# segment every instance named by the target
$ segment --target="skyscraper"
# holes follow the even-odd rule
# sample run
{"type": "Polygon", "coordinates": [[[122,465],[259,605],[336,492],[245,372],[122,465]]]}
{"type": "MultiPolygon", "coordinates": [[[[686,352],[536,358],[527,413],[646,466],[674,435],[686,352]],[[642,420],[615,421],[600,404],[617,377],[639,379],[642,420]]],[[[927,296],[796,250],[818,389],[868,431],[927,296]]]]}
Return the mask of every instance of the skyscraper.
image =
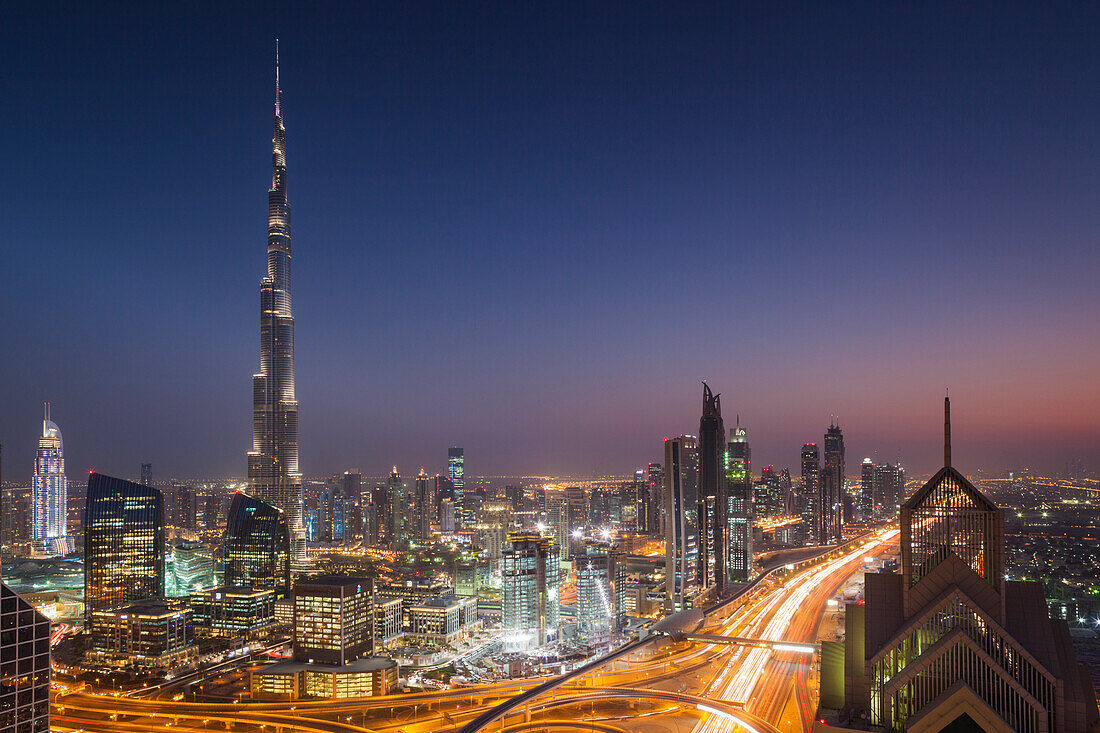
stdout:
{"type": "Polygon", "coordinates": [[[140,471],[140,484],[148,486],[153,486],[152,471],[152,463],[142,463],[140,471]]]}
{"type": "Polygon", "coordinates": [[[874,491],[873,493],[875,465],[870,457],[862,460],[861,469],[860,500],[860,511],[863,519],[868,520],[872,518],[874,511],[874,491]]]}
{"type": "Polygon", "coordinates": [[[824,543],[839,542],[843,533],[843,522],[846,493],[844,486],[845,480],[845,451],[843,435],[839,426],[833,420],[824,437],[824,466],[822,470],[820,489],[822,500],[824,543]]]}
{"type": "Polygon", "coordinates": [[[39,551],[48,554],[63,554],[72,550],[71,541],[67,535],[66,521],[67,505],[67,479],[65,473],[63,442],[61,431],[51,419],[49,402],[44,405],[44,417],[36,457],[33,481],[33,502],[34,512],[33,539],[39,551]]]}
{"type": "Polygon", "coordinates": [[[92,612],[126,602],[162,597],[165,593],[165,544],[163,520],[165,507],[161,492],[155,488],[92,472],[89,478],[84,517],[84,575],[86,616],[90,618],[92,612]]]}
{"type": "Polygon", "coordinates": [[[819,449],[816,443],[805,443],[801,452],[801,478],[803,502],[803,525],[806,544],[824,544],[824,529],[822,511],[822,499],[820,493],[821,474],[819,449]]]}
{"type": "Polygon", "coordinates": [[[0,636],[0,657],[4,661],[0,668],[0,733],[50,733],[50,621],[5,584],[0,583],[0,614],[3,624],[0,636]]]}
{"type": "Polygon", "coordinates": [[[410,511],[402,478],[395,465],[387,481],[386,490],[386,497],[389,503],[387,515],[388,526],[387,531],[388,542],[391,546],[400,541],[407,538],[408,534],[407,527],[410,511]]]}
{"type": "Polygon", "coordinates": [[[728,584],[729,548],[727,535],[728,495],[723,457],[726,447],[724,423],[721,414],[720,395],[714,395],[708,385],[703,382],[703,407],[700,422],[698,446],[698,490],[700,533],[699,551],[700,557],[698,569],[700,590],[705,591],[713,588],[720,594],[724,593],[728,584]]]}
{"type": "Polygon", "coordinates": [[[645,532],[651,535],[658,535],[662,534],[663,500],[663,468],[661,464],[651,462],[648,466],[649,495],[646,507],[645,532]]]}
{"type": "Polygon", "coordinates": [[[276,599],[287,598],[290,588],[290,540],[288,522],[282,510],[242,492],[235,492],[228,514],[224,546],[224,584],[228,586],[249,586],[257,589],[274,590],[276,599]]]}
{"type": "Polygon", "coordinates": [[[302,476],[299,471],[298,433],[298,404],[295,395],[294,321],[291,300],[291,223],[287,192],[287,171],[282,96],[279,80],[278,49],[276,47],[274,129],[272,163],[272,183],[268,193],[268,219],[267,272],[260,285],[260,372],[253,375],[253,448],[248,454],[248,478],[253,496],[283,511],[300,552],[304,552],[302,476]]]}
{"type": "Polygon", "coordinates": [[[434,484],[433,478],[422,467],[415,480],[413,503],[414,519],[410,533],[419,544],[427,543],[431,538],[431,524],[434,508],[434,504],[432,488],[434,484]]]}
{"type": "Polygon", "coordinates": [[[518,651],[541,646],[558,639],[560,622],[559,579],[559,561],[558,550],[551,538],[529,533],[517,533],[509,536],[509,547],[504,551],[502,559],[502,623],[505,651],[518,651]]]}
{"type": "Polygon", "coordinates": [[[462,504],[462,500],[464,495],[464,449],[460,447],[451,447],[448,452],[448,476],[454,493],[454,497],[456,504],[462,504]]]}
{"type": "Polygon", "coordinates": [[[698,454],[696,436],[683,435],[665,440],[664,489],[666,557],[666,611],[673,612],[692,607],[698,590],[699,546],[698,454]]]}
{"type": "Polygon", "coordinates": [[[753,545],[752,541],[753,503],[753,477],[751,465],[751,451],[747,438],[747,432],[740,424],[738,418],[736,427],[730,430],[730,439],[725,452],[725,468],[728,496],[726,512],[728,565],[727,580],[731,583],[742,583],[748,581],[752,574],[753,545]]]}

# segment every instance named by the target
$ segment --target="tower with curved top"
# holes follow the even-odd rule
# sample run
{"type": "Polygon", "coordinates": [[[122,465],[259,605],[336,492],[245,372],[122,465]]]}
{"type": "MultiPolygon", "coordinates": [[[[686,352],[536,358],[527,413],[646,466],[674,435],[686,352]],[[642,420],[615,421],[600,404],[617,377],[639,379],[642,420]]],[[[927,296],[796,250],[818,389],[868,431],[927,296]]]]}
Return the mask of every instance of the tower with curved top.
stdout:
{"type": "Polygon", "coordinates": [[[66,530],[67,500],[67,487],[62,434],[58,426],[51,418],[51,405],[47,402],[44,406],[44,417],[36,455],[33,479],[33,539],[40,552],[54,555],[68,553],[73,547],[66,530]]]}

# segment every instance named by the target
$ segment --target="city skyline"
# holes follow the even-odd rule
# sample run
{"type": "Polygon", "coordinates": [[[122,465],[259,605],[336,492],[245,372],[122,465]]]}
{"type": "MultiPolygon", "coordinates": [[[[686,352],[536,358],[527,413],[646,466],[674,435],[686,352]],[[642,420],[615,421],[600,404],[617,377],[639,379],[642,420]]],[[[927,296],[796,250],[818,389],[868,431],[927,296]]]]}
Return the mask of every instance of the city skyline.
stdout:
{"type": "Polygon", "coordinates": [[[270,110],[270,46],[283,38],[284,84],[292,90],[299,236],[298,312],[308,325],[298,343],[305,475],[316,476],[357,466],[374,475],[395,463],[410,477],[420,465],[442,472],[449,445],[470,452],[469,475],[627,473],[661,458],[663,439],[694,429],[697,380],[707,378],[752,431],[757,466],[797,467],[800,444],[819,440],[831,414],[840,415],[852,468],[865,456],[902,463],[916,476],[936,467],[930,398],[949,386],[964,410],[966,472],[1030,466],[1052,472],[1074,457],[1095,471],[1100,440],[1094,316],[1100,301],[1089,275],[1100,262],[1093,242],[1097,108],[1073,90],[1100,80],[1088,43],[1097,9],[1035,18],[1017,7],[991,19],[974,10],[927,10],[905,23],[866,12],[823,26],[766,12],[696,10],[690,19],[653,11],[624,24],[621,9],[590,9],[580,22],[562,12],[515,9],[492,19],[450,8],[441,19],[397,8],[373,20],[351,12],[322,21],[287,14],[227,45],[207,17],[167,8],[129,16],[75,10],[1,45],[9,76],[4,196],[14,212],[1,231],[9,265],[0,304],[9,315],[4,351],[36,356],[0,364],[0,419],[9,481],[29,478],[39,403],[51,400],[65,428],[70,478],[93,469],[126,476],[151,461],[160,475],[243,475],[250,425],[241,376],[255,371],[254,293],[261,176],[270,110]],[[702,340],[691,315],[704,311],[742,337],[702,340]],[[54,251],[50,299],[32,296],[42,251],[54,251]],[[910,48],[905,80],[915,99],[896,98],[898,48],[910,48]],[[935,45],[937,31],[973,39],[968,52],[935,45]],[[684,253],[682,274],[659,265],[668,246],[684,253]],[[672,58],[688,33],[707,27],[685,59],[672,58]],[[95,171],[96,187],[67,184],[72,169],[95,171]],[[829,71],[848,72],[835,94],[825,94],[829,71]],[[699,258],[717,258],[729,267],[690,268],[699,258]],[[936,105],[920,104],[921,94],[944,91],[936,105]],[[866,40],[879,21],[882,41],[866,40]]]}

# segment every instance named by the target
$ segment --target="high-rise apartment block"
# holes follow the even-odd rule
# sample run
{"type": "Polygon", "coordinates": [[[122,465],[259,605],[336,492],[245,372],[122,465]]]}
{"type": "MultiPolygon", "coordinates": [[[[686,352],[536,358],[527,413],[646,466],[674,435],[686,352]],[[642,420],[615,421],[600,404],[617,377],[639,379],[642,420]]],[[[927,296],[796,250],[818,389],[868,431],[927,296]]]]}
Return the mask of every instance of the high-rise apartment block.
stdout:
{"type": "Polygon", "coordinates": [[[801,489],[803,500],[802,517],[806,544],[814,545],[825,543],[825,536],[823,510],[823,500],[821,494],[821,481],[820,452],[816,443],[805,443],[801,452],[801,489]]]}

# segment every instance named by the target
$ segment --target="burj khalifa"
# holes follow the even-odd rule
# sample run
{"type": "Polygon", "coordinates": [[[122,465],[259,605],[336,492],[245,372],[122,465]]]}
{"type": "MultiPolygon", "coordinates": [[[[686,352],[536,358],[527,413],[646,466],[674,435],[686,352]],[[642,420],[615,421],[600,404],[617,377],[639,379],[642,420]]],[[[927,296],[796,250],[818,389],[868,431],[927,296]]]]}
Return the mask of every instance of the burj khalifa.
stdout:
{"type": "Polygon", "coordinates": [[[260,372],[253,375],[253,448],[248,454],[248,479],[253,496],[284,511],[292,536],[302,536],[302,480],[299,468],[298,430],[298,404],[295,394],[294,321],[291,302],[291,240],[290,209],[286,193],[287,176],[282,96],[279,80],[278,45],[276,41],[274,128],[272,156],[272,180],[268,195],[267,273],[260,284],[260,372]]]}

